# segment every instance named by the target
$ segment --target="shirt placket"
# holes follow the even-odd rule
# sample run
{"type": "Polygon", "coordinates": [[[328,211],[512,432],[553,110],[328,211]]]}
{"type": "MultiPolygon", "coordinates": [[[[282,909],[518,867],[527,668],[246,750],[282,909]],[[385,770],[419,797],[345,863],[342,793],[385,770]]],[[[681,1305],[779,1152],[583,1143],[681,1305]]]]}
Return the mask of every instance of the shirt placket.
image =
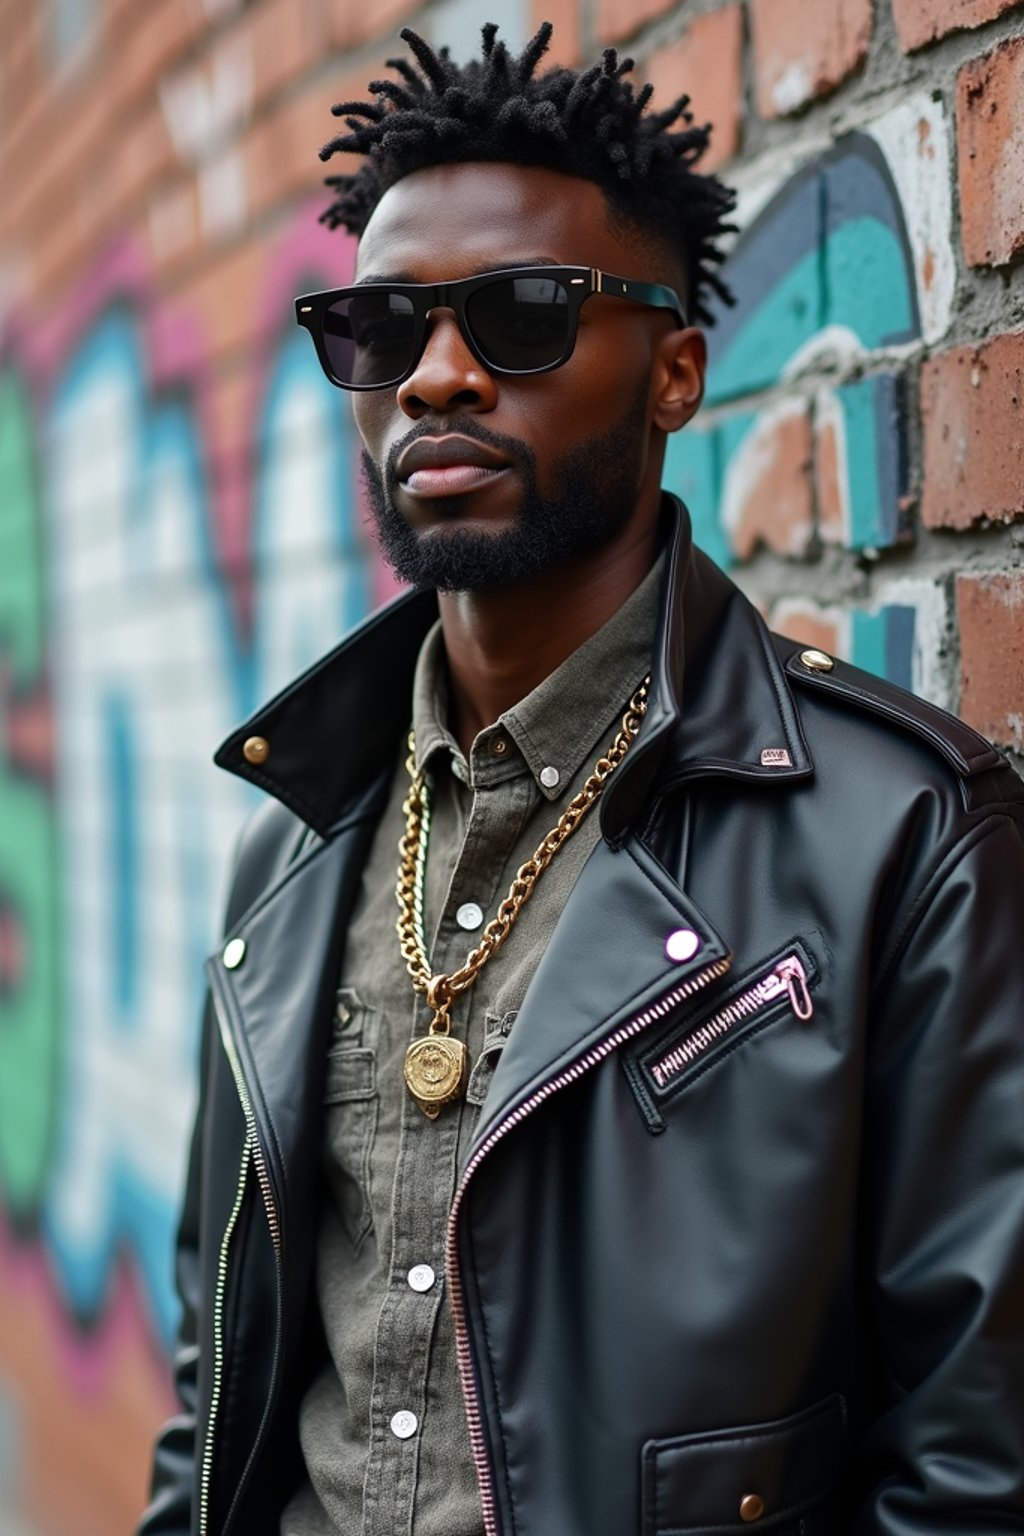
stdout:
{"type": "MultiPolygon", "coordinates": [[[[437,1314],[443,1299],[443,1245],[461,1154],[467,1145],[475,1112],[463,1097],[431,1122],[405,1091],[392,1199],[392,1246],[387,1287],[377,1321],[370,1417],[370,1448],[364,1487],[363,1536],[395,1536],[399,1532],[413,1533],[419,1450],[424,1432],[427,1392],[437,1314]]],[[[432,971],[450,973],[462,966],[475,941],[475,932],[458,919],[460,910],[477,905],[485,915],[493,911],[511,876],[505,864],[530,813],[532,783],[524,764],[522,770],[474,796],[447,889],[444,867],[427,865],[426,933],[436,930],[430,956],[432,971]]],[[[431,841],[438,850],[457,841],[460,818],[456,796],[470,794],[450,780],[433,804],[431,841]]],[[[456,1001],[452,1030],[469,1044],[472,1061],[482,1044],[484,1009],[476,985],[456,1001]]],[[[409,983],[411,1039],[426,1034],[429,1009],[409,983]]],[[[455,1403],[450,1432],[465,1434],[460,1403],[455,1403]]]]}

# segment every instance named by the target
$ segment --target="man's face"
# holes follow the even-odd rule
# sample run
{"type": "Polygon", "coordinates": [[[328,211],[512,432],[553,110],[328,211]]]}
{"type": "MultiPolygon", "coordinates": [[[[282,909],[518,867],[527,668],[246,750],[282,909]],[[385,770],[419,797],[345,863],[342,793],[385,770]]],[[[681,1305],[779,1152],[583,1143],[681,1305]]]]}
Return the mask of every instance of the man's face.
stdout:
{"type": "MultiPolygon", "coordinates": [[[[435,310],[428,319],[425,349],[412,375],[395,389],[354,395],[355,418],[365,447],[364,466],[383,552],[400,577],[415,584],[450,590],[481,590],[515,583],[610,543],[657,493],[664,445],[657,401],[665,370],[659,363],[680,325],[673,313],[598,294],[582,305],[574,354],[560,369],[531,376],[493,375],[472,355],[450,310],[435,310]],[[423,437],[444,442],[442,471],[409,471],[401,455],[423,437]],[[489,465],[472,465],[473,447],[482,447],[489,465]],[[472,443],[460,470],[460,439],[472,443]]],[[[604,196],[594,184],[541,168],[473,163],[422,170],[401,180],[382,198],[360,241],[355,281],[398,280],[426,283],[453,280],[496,269],[551,263],[595,267],[629,278],[679,284],[679,275],[610,224],[604,196]]]]}

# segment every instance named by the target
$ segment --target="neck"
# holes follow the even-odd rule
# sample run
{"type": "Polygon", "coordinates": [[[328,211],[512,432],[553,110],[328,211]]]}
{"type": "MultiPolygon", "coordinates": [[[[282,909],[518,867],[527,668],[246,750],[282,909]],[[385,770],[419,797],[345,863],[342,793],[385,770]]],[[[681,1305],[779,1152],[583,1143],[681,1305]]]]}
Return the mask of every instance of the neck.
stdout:
{"type": "Polygon", "coordinates": [[[657,513],[637,526],[635,521],[609,546],[569,566],[562,565],[514,587],[482,592],[441,593],[439,605],[451,683],[451,729],[467,756],[475,736],[534,689],[613,616],[649,572],[657,550],[657,513]]]}

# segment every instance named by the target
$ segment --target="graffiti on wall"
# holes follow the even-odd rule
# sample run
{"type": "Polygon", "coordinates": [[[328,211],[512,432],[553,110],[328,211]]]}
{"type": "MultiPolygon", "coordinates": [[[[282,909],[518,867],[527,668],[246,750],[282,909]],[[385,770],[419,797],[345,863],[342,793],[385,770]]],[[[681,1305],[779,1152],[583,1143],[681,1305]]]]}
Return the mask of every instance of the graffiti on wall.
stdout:
{"type": "MultiPolygon", "coordinates": [[[[141,1494],[139,1462],[100,1491],[91,1517],[42,1472],[49,1438],[94,1481],[96,1409],[121,1448],[149,1435],[167,1404],[166,1361],[177,1320],[170,1256],[193,1094],[201,963],[215,939],[224,871],[251,792],[211,767],[210,752],[231,725],[327,648],[387,591],[362,536],[349,418],[343,397],[325,387],[306,337],[276,328],[254,342],[242,453],[226,452],[205,426],[212,383],[199,337],[148,293],[130,247],[110,257],[52,334],[8,346],[0,379],[0,1188],[8,1229],[0,1254],[0,1333],[0,1391],[17,1391],[25,1454],[0,1456],[0,1478],[19,1469],[25,1501],[47,1531],[123,1528],[141,1494]],[[114,1342],[133,1359],[135,1376],[107,1368],[114,1342]]],[[[286,296],[311,283],[337,281],[339,251],[308,214],[270,256],[266,314],[288,316],[286,296]]]]}
{"type": "MultiPolygon", "coordinates": [[[[920,343],[940,340],[950,324],[956,275],[950,243],[950,152],[942,105],[925,98],[902,105],[865,131],[849,134],[821,157],[775,186],[758,184],[756,212],[740,204],[746,227],[726,270],[737,306],[716,305],[703,424],[670,442],[668,480],[694,508],[697,538],[725,566],[750,556],[761,543],[783,556],[800,556],[816,541],[872,553],[894,546],[904,537],[910,501],[905,411],[896,363],[920,343]],[[801,390],[801,376],[814,373],[814,385],[801,390]]],[[[819,642],[909,687],[932,688],[917,622],[917,588],[903,587],[901,601],[887,602],[875,613],[817,615],[819,642]]],[[[803,620],[804,632],[814,616],[813,605],[790,603],[780,617],[803,620]]]]}
{"type": "MultiPolygon", "coordinates": [[[[347,402],[323,382],[307,339],[279,325],[295,291],[344,280],[345,250],[304,207],[266,256],[265,286],[252,308],[262,319],[235,377],[238,430],[219,439],[216,370],[196,319],[155,295],[132,243],[117,247],[48,324],[11,331],[0,357],[0,1201],[0,1496],[25,1506],[42,1531],[80,1536],[128,1527],[142,1493],[147,1441],[168,1404],[167,1357],[177,1317],[171,1279],[175,1213],[192,1107],[201,961],[215,940],[224,873],[251,791],[210,766],[210,751],[231,726],[322,651],[390,589],[364,543],[347,402]],[[46,1476],[58,1443],[65,1477],[46,1476]]],[[[949,322],[953,275],[942,225],[949,152],[938,107],[911,104],[778,183],[752,210],[729,269],[741,303],[722,317],[714,341],[706,423],[673,440],[667,478],[693,508],[699,540],[726,564],[764,544],[797,555],[811,537],[866,551],[898,541],[907,490],[902,415],[893,366],[901,348],[941,336],[949,322]],[[805,398],[788,385],[822,356],[835,359],[835,378],[805,398]]],[[[944,620],[927,593],[906,582],[875,612],[789,611],[834,648],[927,692],[918,661],[944,620]]]]}

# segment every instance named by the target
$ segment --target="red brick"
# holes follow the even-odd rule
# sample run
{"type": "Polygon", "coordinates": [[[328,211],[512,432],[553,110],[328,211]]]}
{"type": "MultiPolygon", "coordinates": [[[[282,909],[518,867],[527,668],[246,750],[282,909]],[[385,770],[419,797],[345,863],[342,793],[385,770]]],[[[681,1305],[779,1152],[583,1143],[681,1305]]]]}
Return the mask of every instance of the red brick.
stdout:
{"type": "Polygon", "coordinates": [[[146,203],[155,189],[166,184],[166,179],[180,168],[163,113],[155,100],[151,100],[134,119],[117,125],[107,141],[103,161],[109,168],[109,174],[99,179],[94,194],[101,210],[99,222],[102,226],[122,225],[146,203]]]}
{"type": "Polygon", "coordinates": [[[751,0],[756,87],[759,112],[766,118],[783,116],[834,89],[866,60],[873,26],[872,0],[751,0]]]}
{"type": "Polygon", "coordinates": [[[1024,751],[1024,571],[958,577],[957,585],[957,611],[960,633],[961,667],[960,711],[964,719],[996,744],[1024,751]]]}
{"type": "Polygon", "coordinates": [[[554,28],[551,44],[541,66],[542,69],[558,64],[572,66],[579,62],[580,50],[579,0],[530,0],[530,35],[534,34],[543,21],[550,21],[554,28]]]}
{"type": "Polygon", "coordinates": [[[313,23],[305,0],[265,0],[255,10],[243,13],[250,30],[253,64],[253,109],[257,110],[266,98],[273,95],[314,61],[313,42],[313,23]]]}
{"type": "Polygon", "coordinates": [[[967,260],[972,266],[999,266],[1007,263],[1024,248],[1024,204],[1020,190],[1024,180],[1024,38],[1012,39],[985,57],[971,61],[961,70],[957,85],[957,122],[960,196],[964,249],[967,260]]]}
{"type": "Polygon", "coordinates": [[[833,656],[844,654],[842,615],[834,608],[824,608],[808,599],[781,599],[775,606],[770,617],[771,628],[803,645],[813,647],[833,656]]]}
{"type": "Polygon", "coordinates": [[[631,35],[648,22],[672,9],[676,0],[597,0],[597,13],[596,18],[598,39],[603,43],[615,43],[631,35]]]}
{"type": "Polygon", "coordinates": [[[1024,331],[999,337],[977,348],[964,347],[933,358],[924,365],[921,382],[921,406],[924,434],[922,517],[925,526],[965,529],[984,519],[1015,519],[1024,515],[1024,481],[1019,470],[1024,453],[1024,331]]]}
{"type": "Polygon", "coordinates": [[[919,48],[956,30],[968,30],[976,28],[1000,16],[1021,4],[1021,0],[954,0],[897,0],[893,0],[893,9],[901,46],[906,52],[919,48]]]}
{"type": "Polygon", "coordinates": [[[186,0],[148,0],[145,7],[137,7],[127,15],[124,29],[128,35],[120,42],[114,39],[118,55],[116,72],[121,75],[133,95],[146,96],[154,89],[160,76],[170,69],[185,52],[201,31],[201,8],[192,9],[186,0]]]}
{"type": "Polygon", "coordinates": [[[813,501],[811,479],[813,450],[810,414],[806,401],[791,398],[764,410],[732,456],[724,481],[721,514],[731,547],[739,559],[750,558],[761,544],[778,554],[791,557],[805,554],[813,533],[813,501]]]}
{"type": "Polygon", "coordinates": [[[318,149],[345,128],[342,120],[332,117],[330,107],[335,100],[365,99],[368,80],[384,72],[381,61],[365,63],[359,70],[331,82],[328,93],[322,82],[298,95],[285,100],[276,110],[263,114],[246,134],[244,146],[250,217],[255,218],[283,202],[305,193],[322,189],[325,207],[331,195],[322,186],[326,175],[351,173],[363,163],[360,155],[335,155],[326,165],[318,159],[318,149]]]}
{"type": "Polygon", "coordinates": [[[173,281],[178,271],[191,265],[202,252],[203,244],[201,236],[197,188],[194,175],[189,174],[172,183],[160,186],[149,198],[146,212],[145,231],[154,271],[161,282],[173,281]]]}
{"type": "MultiPolygon", "coordinates": [[[[407,50],[397,35],[401,25],[412,18],[412,14],[418,7],[418,0],[329,0],[329,19],[328,44],[338,49],[352,49],[374,37],[383,37],[387,56],[400,55],[407,50]]],[[[367,72],[366,80],[373,77],[367,72]]]]}
{"type": "Polygon", "coordinates": [[[3,137],[13,139],[30,105],[43,86],[45,73],[39,34],[39,17],[34,8],[20,7],[3,20],[3,137]]]}
{"type": "Polygon", "coordinates": [[[719,11],[696,19],[679,41],[653,54],[645,66],[645,76],[655,87],[653,106],[660,109],[685,92],[692,96],[692,108],[699,122],[709,121],[715,129],[708,155],[701,163],[701,170],[713,170],[733,156],[739,149],[743,106],[743,18],[740,4],[730,5],[719,11]]]}
{"type": "Polygon", "coordinates": [[[218,249],[207,248],[207,256],[175,291],[175,300],[181,304],[184,312],[194,316],[206,343],[206,357],[214,369],[233,356],[240,356],[252,341],[254,296],[260,294],[266,277],[269,249],[274,233],[266,228],[258,234],[250,234],[243,240],[218,249]]]}

